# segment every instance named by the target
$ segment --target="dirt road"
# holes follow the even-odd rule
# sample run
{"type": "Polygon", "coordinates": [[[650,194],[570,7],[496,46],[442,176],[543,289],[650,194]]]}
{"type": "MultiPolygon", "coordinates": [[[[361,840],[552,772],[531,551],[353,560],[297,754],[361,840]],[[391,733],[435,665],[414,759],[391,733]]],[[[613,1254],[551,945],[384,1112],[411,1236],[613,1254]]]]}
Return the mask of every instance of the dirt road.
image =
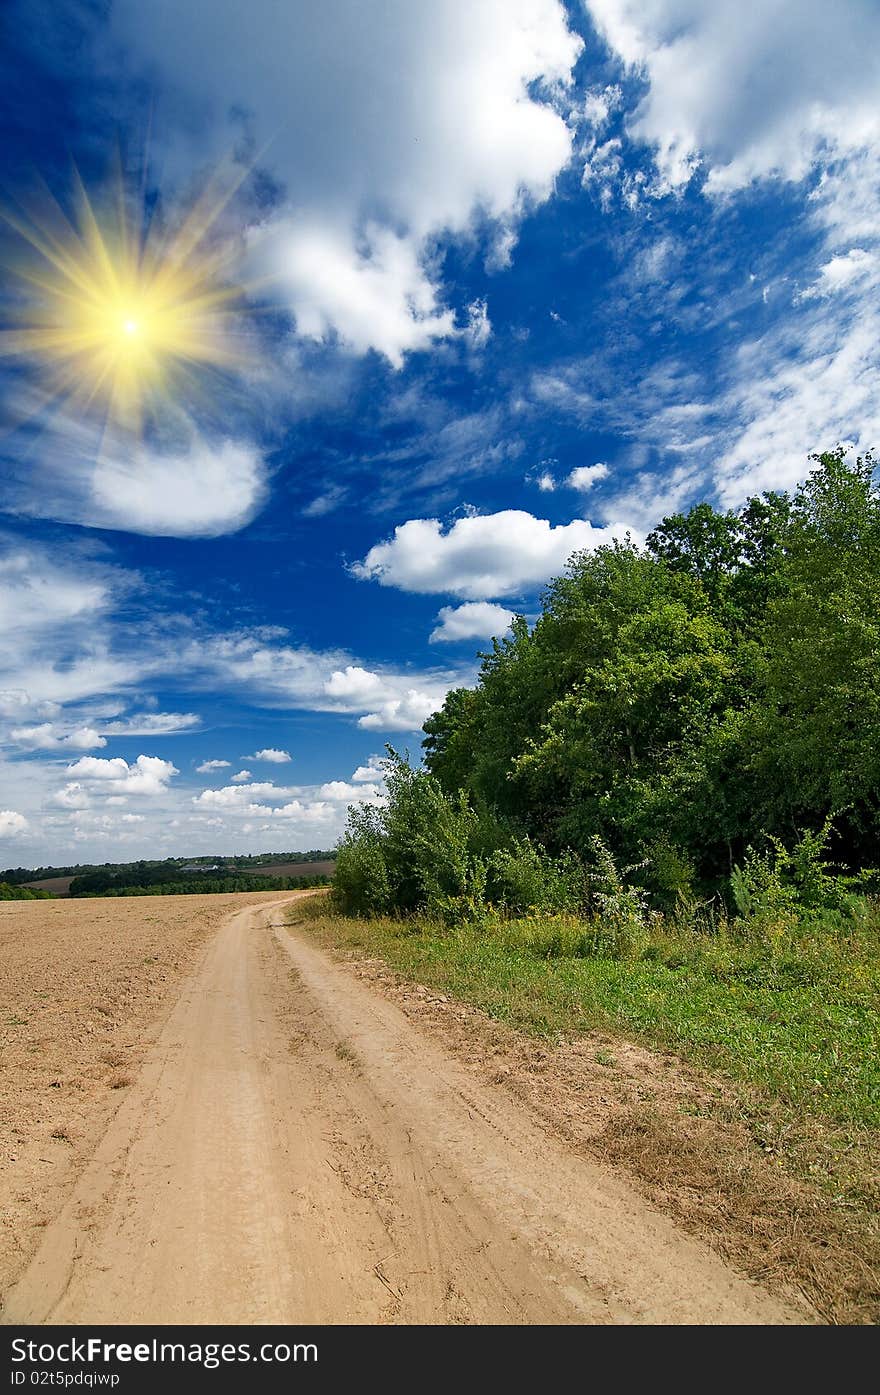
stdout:
{"type": "Polygon", "coordinates": [[[805,1318],[728,1269],[707,1248],[683,1234],[610,1173],[556,1142],[516,1099],[484,1083],[415,1028],[397,1008],[285,926],[280,901],[238,911],[207,943],[111,1124],[60,1213],[46,1226],[39,1250],[7,1299],[4,1322],[594,1323],[787,1323],[805,1318]]]}

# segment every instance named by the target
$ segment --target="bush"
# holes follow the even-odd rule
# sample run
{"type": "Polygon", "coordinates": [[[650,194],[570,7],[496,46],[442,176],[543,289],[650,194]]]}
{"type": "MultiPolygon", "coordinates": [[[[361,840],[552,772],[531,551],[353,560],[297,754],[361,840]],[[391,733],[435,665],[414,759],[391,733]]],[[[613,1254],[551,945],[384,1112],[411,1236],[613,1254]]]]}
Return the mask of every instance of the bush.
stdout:
{"type": "Polygon", "coordinates": [[[541,847],[527,838],[513,839],[509,846],[497,850],[490,859],[488,886],[490,900],[515,916],[533,911],[574,912],[585,909],[587,889],[585,872],[582,864],[572,852],[555,859],[541,847]]]}
{"type": "Polygon", "coordinates": [[[865,877],[850,877],[833,874],[825,854],[833,829],[833,821],[830,815],[818,831],[802,830],[796,843],[788,850],[779,838],[768,836],[766,850],[748,849],[742,866],[735,866],[729,880],[731,897],[739,917],[739,929],[777,939],[798,929],[821,925],[830,930],[837,930],[857,914],[861,903],[855,892],[865,882],[865,877]]]}
{"type": "Polygon", "coordinates": [[[646,890],[625,880],[629,873],[643,870],[645,863],[631,865],[620,871],[613,856],[599,835],[595,835],[587,842],[592,859],[588,869],[591,903],[599,922],[595,929],[597,938],[595,953],[614,958],[624,958],[636,955],[644,944],[648,927],[654,917],[648,909],[648,896],[646,890]]]}
{"type": "Polygon", "coordinates": [[[389,874],[376,810],[368,806],[353,806],[349,811],[348,828],[337,849],[333,889],[334,902],[343,913],[353,915],[371,915],[386,913],[392,906],[389,874]]]}
{"type": "Polygon", "coordinates": [[[21,900],[54,899],[52,893],[47,890],[19,885],[12,885],[7,882],[0,882],[0,900],[21,900]]]}

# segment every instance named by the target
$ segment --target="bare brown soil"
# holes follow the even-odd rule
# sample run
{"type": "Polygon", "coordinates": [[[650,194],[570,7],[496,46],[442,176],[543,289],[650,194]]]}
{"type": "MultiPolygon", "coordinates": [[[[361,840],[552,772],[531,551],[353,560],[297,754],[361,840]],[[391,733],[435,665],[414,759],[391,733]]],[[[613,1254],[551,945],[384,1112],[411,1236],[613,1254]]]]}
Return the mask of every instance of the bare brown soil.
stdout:
{"type": "Polygon", "coordinates": [[[0,902],[0,1234],[0,1296],[26,1261],[108,1122],[121,1103],[199,951],[233,908],[272,900],[270,892],[230,896],[196,896],[0,902]]]}
{"type": "Polygon", "coordinates": [[[73,876],[62,876],[29,882],[24,885],[31,889],[37,889],[49,891],[58,896],[63,897],[68,895],[73,876]]]}
{"type": "Polygon", "coordinates": [[[504,1066],[469,1046],[465,1008],[454,1040],[444,1043],[426,1021],[444,1002],[410,1011],[283,923],[283,907],[296,893],[273,897],[138,898],[136,902],[11,903],[1,944],[6,964],[30,968],[30,986],[15,997],[9,1031],[34,1030],[15,1067],[18,1140],[8,1197],[19,1241],[4,1313],[5,1321],[67,1322],[792,1323],[816,1319],[797,1295],[773,1296],[682,1230],[610,1168],[560,1136],[532,1100],[512,1092],[504,1066]],[[54,1166],[52,1147],[78,1149],[84,1161],[44,1203],[38,1226],[23,1182],[34,1177],[33,1143],[54,1166]],[[55,1110],[27,1108],[28,1079],[44,1101],[54,1089],[49,1069],[65,1074],[55,1110]],[[94,1140],[91,1151],[77,1142],[78,1131],[94,1140]]]}
{"type": "Polygon", "coordinates": [[[289,863],[254,866],[243,870],[249,874],[276,877],[305,877],[332,876],[335,866],[335,861],[330,860],[302,863],[289,863]]]}

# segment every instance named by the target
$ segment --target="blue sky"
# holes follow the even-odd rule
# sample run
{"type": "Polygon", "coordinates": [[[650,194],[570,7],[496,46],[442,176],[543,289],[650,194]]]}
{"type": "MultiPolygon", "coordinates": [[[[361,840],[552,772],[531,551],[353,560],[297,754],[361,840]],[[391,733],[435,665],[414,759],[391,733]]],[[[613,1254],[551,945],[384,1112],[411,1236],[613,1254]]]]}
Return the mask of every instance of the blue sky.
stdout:
{"type": "MultiPolygon", "coordinates": [[[[737,0],[425,0],[328,0],[321,5],[232,0],[13,0],[4,13],[2,206],[26,207],[38,180],[70,210],[74,165],[98,207],[121,173],[127,199],[173,227],[214,178],[244,177],[212,231],[228,252],[223,275],[243,287],[227,326],[244,357],[180,383],[143,433],[102,432],[82,404],[48,395],[43,363],[19,352],[0,357],[0,865],[332,846],[352,798],[381,799],[376,760],[386,742],[418,752],[421,723],[451,686],[474,681],[479,653],[515,613],[536,614],[542,587],[572,552],[627,533],[639,539],[664,515],[704,498],[732,508],[760,489],[790,487],[806,473],[808,454],[845,441],[863,449],[880,443],[880,241],[878,237],[880,12],[873,0],[776,0],[747,14],[737,0]]],[[[1,231],[8,316],[22,314],[18,234],[1,231]]]]}

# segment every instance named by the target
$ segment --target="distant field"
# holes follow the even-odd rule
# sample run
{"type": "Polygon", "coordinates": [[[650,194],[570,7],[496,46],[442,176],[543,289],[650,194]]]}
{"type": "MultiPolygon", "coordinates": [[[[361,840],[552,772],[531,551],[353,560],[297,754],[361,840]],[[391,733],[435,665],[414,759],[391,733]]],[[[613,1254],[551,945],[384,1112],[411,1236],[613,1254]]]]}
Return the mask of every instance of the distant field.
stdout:
{"type": "Polygon", "coordinates": [[[24,884],[33,889],[45,890],[53,893],[58,896],[68,896],[70,885],[73,879],[71,876],[50,878],[26,883],[24,884]]]}
{"type": "Polygon", "coordinates": [[[289,863],[255,866],[243,869],[250,875],[259,875],[277,877],[305,877],[332,876],[335,868],[335,861],[331,860],[310,862],[289,863]]]}
{"type": "MultiPolygon", "coordinates": [[[[336,864],[332,859],[323,861],[284,863],[245,867],[238,869],[242,874],[271,877],[309,877],[332,876],[336,864]]],[[[72,876],[64,876],[44,879],[26,883],[27,887],[49,891],[60,897],[68,897],[72,876]]]]}

